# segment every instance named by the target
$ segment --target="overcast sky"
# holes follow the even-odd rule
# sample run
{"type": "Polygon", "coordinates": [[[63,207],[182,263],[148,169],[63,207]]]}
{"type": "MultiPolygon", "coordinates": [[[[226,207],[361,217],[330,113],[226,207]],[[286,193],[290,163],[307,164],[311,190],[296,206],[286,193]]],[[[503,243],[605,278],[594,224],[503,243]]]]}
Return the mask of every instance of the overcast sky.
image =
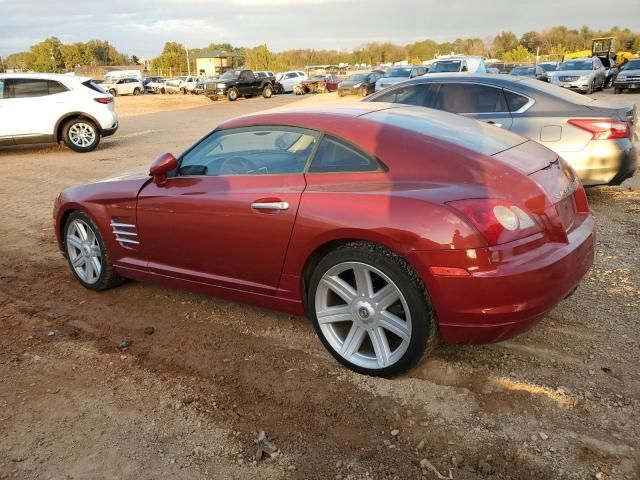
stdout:
{"type": "Polygon", "coordinates": [[[458,37],[487,37],[504,30],[511,30],[518,34],[560,24],[575,28],[585,25],[595,28],[609,28],[615,25],[640,31],[640,9],[638,0],[618,0],[612,4],[596,0],[453,0],[448,2],[431,0],[92,0],[0,0],[0,55],[26,50],[33,44],[49,36],[56,36],[66,43],[96,39],[107,40],[123,53],[152,57],[160,53],[165,41],[179,41],[191,48],[204,47],[213,42],[227,42],[239,46],[254,46],[265,42],[273,51],[309,47],[348,50],[368,41],[389,41],[402,44],[426,38],[442,41],[453,40],[458,37]]]}

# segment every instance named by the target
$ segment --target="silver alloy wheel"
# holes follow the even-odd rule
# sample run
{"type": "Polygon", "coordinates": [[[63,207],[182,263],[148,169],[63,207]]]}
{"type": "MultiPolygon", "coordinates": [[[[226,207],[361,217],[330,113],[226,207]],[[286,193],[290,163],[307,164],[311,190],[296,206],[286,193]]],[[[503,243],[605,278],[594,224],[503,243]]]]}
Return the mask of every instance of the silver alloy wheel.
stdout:
{"type": "Polygon", "coordinates": [[[73,124],[69,129],[68,134],[69,139],[72,143],[78,147],[85,148],[91,146],[95,142],[96,138],[96,133],[94,128],[90,124],[82,122],[78,122],[73,124]]]}
{"type": "Polygon", "coordinates": [[[404,296],[398,286],[384,273],[371,265],[359,262],[344,262],[334,266],[324,274],[317,287],[315,297],[315,306],[317,321],[324,336],[333,349],[349,362],[360,367],[370,369],[379,369],[391,366],[400,360],[409,347],[412,332],[410,311],[404,296]]]}
{"type": "Polygon", "coordinates": [[[74,219],[67,229],[66,238],[66,248],[70,263],[75,272],[81,280],[90,285],[96,283],[100,276],[102,269],[102,255],[99,243],[96,235],[92,228],[85,222],[79,219],[74,219]]]}

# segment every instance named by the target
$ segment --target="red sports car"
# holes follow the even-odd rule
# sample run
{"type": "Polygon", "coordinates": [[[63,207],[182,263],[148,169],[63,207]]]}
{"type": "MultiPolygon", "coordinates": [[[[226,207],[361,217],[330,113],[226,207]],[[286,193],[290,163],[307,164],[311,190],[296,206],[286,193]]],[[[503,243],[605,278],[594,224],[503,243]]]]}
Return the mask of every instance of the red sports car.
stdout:
{"type": "Polygon", "coordinates": [[[342,104],[338,106],[267,112],[225,122],[176,159],[172,154],[161,155],[147,174],[65,189],[54,203],[57,241],[79,283],[97,291],[117,285],[125,278],[149,281],[311,317],[319,338],[335,358],[355,371],[384,377],[408,368],[433,345],[437,336],[452,343],[498,342],[527,330],[575,289],[592,264],[594,253],[594,223],[584,191],[573,170],[557,155],[539,144],[493,126],[443,112],[385,103],[342,104]]]}

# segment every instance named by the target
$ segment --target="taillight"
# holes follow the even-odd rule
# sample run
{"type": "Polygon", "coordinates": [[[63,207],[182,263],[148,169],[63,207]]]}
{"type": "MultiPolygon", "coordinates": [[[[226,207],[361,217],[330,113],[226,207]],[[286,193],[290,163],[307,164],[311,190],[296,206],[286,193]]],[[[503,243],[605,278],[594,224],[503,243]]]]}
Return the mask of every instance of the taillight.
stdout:
{"type": "Polygon", "coordinates": [[[541,231],[540,227],[531,216],[522,209],[507,200],[495,199],[470,199],[450,202],[448,204],[466,216],[481,233],[489,245],[497,245],[526,237],[541,231]]]}
{"type": "Polygon", "coordinates": [[[586,194],[584,187],[580,184],[573,194],[574,196],[576,211],[579,213],[589,213],[590,211],[586,194]]]}
{"type": "Polygon", "coordinates": [[[113,102],[113,97],[100,97],[98,98],[94,98],[95,101],[101,104],[105,104],[105,105],[110,103],[113,102]]]}
{"type": "Polygon", "coordinates": [[[627,138],[631,136],[631,129],[628,123],[623,121],[611,119],[569,119],[568,123],[589,132],[593,134],[593,140],[600,140],[627,138]]]}

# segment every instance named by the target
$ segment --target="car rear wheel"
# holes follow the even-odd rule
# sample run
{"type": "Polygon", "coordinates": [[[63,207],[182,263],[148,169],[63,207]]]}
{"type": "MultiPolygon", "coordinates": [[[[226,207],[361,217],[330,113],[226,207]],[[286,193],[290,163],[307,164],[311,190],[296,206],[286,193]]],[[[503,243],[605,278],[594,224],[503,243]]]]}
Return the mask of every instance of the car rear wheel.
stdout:
{"type": "Polygon", "coordinates": [[[86,288],[94,290],[102,290],[113,287],[121,283],[123,279],[114,271],[109,254],[105,247],[102,237],[98,228],[91,218],[83,212],[77,211],[71,214],[65,223],[63,239],[65,251],[71,271],[76,279],[86,288]]]}
{"type": "Polygon", "coordinates": [[[238,92],[237,89],[233,88],[227,92],[227,97],[229,101],[233,101],[237,100],[238,96],[238,92]]]}
{"type": "Polygon", "coordinates": [[[367,87],[362,87],[361,90],[361,95],[362,97],[366,97],[368,95],[368,91],[367,87]]]}
{"type": "Polygon", "coordinates": [[[319,262],[309,282],[307,309],[316,331],[324,345],[339,362],[356,372],[376,376],[389,376],[408,369],[416,362],[435,344],[436,334],[435,318],[422,282],[405,260],[388,250],[376,245],[363,242],[352,242],[331,252],[319,262]]]}
{"type": "Polygon", "coordinates": [[[271,98],[273,91],[272,87],[270,85],[266,85],[262,90],[262,96],[265,98],[271,98]]]}
{"type": "Polygon", "coordinates": [[[133,95],[136,96],[140,95],[141,91],[140,88],[138,88],[136,87],[133,92],[133,95]]]}
{"type": "Polygon", "coordinates": [[[63,141],[68,147],[77,152],[84,153],[94,150],[98,145],[100,141],[100,132],[93,122],[84,118],[77,118],[71,120],[65,124],[62,135],[63,141]]]}
{"type": "Polygon", "coordinates": [[[117,95],[117,91],[114,89],[110,89],[109,91],[108,89],[108,93],[112,95],[114,97],[118,96],[117,95]]]}

